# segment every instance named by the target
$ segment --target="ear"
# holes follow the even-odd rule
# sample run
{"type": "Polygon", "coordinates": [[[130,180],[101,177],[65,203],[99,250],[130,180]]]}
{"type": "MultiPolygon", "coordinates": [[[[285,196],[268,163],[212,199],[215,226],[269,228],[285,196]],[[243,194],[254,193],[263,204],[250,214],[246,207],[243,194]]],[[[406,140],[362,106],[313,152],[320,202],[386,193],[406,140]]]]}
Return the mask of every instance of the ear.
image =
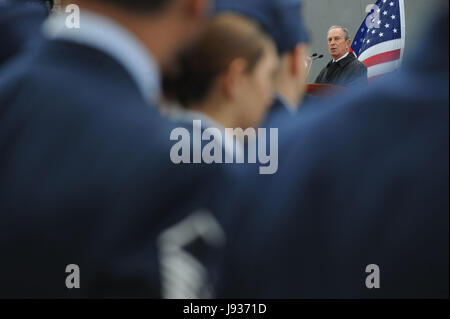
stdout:
{"type": "Polygon", "coordinates": [[[304,44],[298,44],[295,48],[290,54],[290,71],[292,76],[296,76],[306,67],[304,66],[305,62],[306,54],[307,50],[307,46],[304,44]]]}
{"type": "Polygon", "coordinates": [[[242,80],[245,75],[247,66],[247,62],[242,58],[237,58],[232,61],[229,65],[227,69],[222,76],[221,83],[222,88],[224,93],[227,98],[232,98],[235,91],[240,85],[242,80]]]}
{"type": "Polygon", "coordinates": [[[290,72],[292,76],[295,76],[298,72],[298,66],[299,68],[298,61],[298,46],[296,46],[296,48],[290,53],[289,54],[290,72]]]}
{"type": "Polygon", "coordinates": [[[351,40],[350,39],[346,41],[347,47],[349,51],[351,47],[351,40]]]}
{"type": "Polygon", "coordinates": [[[198,18],[206,16],[208,11],[209,11],[211,5],[211,1],[209,0],[186,0],[186,3],[188,11],[193,17],[198,18]]]}

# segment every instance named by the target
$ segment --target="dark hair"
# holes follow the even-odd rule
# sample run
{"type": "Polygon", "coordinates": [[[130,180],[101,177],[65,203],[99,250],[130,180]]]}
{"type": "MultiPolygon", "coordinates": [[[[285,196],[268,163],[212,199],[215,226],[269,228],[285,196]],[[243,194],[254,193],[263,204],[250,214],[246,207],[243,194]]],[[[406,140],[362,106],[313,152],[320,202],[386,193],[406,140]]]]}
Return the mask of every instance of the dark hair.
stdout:
{"type": "Polygon", "coordinates": [[[243,58],[247,63],[246,71],[251,73],[264,55],[266,48],[272,44],[270,37],[255,23],[245,18],[235,14],[222,14],[214,19],[199,41],[180,56],[176,69],[164,74],[163,87],[166,98],[177,101],[184,107],[188,107],[195,103],[199,103],[206,97],[218,76],[227,70],[232,61],[238,58],[243,58]]]}

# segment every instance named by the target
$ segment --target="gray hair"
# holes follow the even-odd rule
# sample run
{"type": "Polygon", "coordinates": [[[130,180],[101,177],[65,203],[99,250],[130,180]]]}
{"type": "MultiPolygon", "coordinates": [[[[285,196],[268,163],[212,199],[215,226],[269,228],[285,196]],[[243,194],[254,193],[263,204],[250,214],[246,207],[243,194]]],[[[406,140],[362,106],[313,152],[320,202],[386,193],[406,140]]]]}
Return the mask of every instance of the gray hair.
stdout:
{"type": "Polygon", "coordinates": [[[344,31],[345,35],[345,40],[351,40],[350,33],[348,29],[344,27],[335,25],[335,26],[330,27],[328,31],[328,34],[331,30],[336,29],[340,29],[344,31]]]}

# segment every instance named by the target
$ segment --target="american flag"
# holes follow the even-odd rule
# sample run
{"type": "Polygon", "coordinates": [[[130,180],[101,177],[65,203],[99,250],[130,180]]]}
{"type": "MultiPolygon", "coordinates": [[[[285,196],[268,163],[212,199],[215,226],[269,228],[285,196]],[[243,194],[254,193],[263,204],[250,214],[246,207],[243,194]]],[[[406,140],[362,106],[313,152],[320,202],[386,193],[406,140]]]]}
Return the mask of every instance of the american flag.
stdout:
{"type": "Polygon", "coordinates": [[[368,76],[370,82],[379,77],[398,69],[401,65],[405,43],[405,21],[404,0],[378,0],[372,8],[359,29],[352,45],[352,50],[356,55],[360,61],[366,65],[368,69],[368,76]]]}

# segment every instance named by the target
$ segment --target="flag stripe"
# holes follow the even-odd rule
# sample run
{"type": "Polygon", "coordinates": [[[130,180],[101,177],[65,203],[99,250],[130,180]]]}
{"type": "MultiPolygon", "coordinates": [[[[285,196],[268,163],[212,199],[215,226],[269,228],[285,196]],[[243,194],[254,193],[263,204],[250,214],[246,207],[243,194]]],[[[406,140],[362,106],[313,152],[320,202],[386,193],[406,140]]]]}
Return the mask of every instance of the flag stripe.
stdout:
{"type": "Polygon", "coordinates": [[[370,10],[360,27],[356,36],[353,42],[352,49],[358,55],[358,60],[364,63],[368,69],[368,77],[371,81],[400,67],[402,62],[405,45],[405,34],[406,30],[405,19],[405,7],[404,0],[376,0],[374,5],[370,10]]]}
{"type": "Polygon", "coordinates": [[[383,52],[396,50],[399,49],[403,49],[404,45],[402,39],[395,39],[397,40],[392,40],[380,43],[376,45],[369,48],[360,55],[358,57],[360,61],[363,61],[370,57],[378,54],[383,52]]]}
{"type": "Polygon", "coordinates": [[[368,78],[372,78],[372,77],[391,72],[399,68],[401,64],[401,60],[397,60],[393,61],[376,65],[369,68],[368,69],[368,78]]]}
{"type": "Polygon", "coordinates": [[[362,61],[368,68],[373,66],[376,65],[396,60],[400,59],[401,55],[401,51],[399,48],[398,50],[390,51],[378,54],[368,58],[363,61],[362,61]]]}
{"type": "Polygon", "coordinates": [[[384,74],[382,74],[375,76],[371,77],[368,79],[369,83],[370,84],[371,84],[379,80],[388,75],[388,73],[384,74]]]}

